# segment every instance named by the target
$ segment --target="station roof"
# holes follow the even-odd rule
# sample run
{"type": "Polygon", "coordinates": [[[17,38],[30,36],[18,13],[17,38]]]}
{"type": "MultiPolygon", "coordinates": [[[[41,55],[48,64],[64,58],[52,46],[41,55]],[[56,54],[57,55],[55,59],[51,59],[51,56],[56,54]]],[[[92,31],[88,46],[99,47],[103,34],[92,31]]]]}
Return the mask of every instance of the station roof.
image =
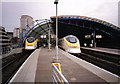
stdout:
{"type": "MultiPolygon", "coordinates": [[[[42,35],[47,35],[48,34],[49,26],[50,26],[49,22],[45,22],[47,23],[36,25],[38,26],[34,27],[35,28],[31,30],[27,35],[28,38],[29,36],[39,38],[41,34],[42,35]]],[[[51,33],[53,33],[52,29],[51,31],[51,26],[50,29],[51,33]]]]}
{"type": "MultiPolygon", "coordinates": [[[[98,19],[84,16],[70,15],[60,15],[62,16],[58,16],[58,28],[59,34],[58,32],[59,38],[66,36],[64,35],[67,35],[72,34],[77,36],[78,37],[82,36],[82,37],[86,35],[86,34],[90,34],[94,31],[97,31],[98,34],[106,34],[110,36],[120,36],[120,28],[108,22],[98,19]]],[[[54,15],[52,18],[51,16],[51,20],[54,22],[52,24],[54,32],[55,32],[56,28],[55,30],[55,24],[56,18],[54,15]]]]}
{"type": "Polygon", "coordinates": [[[34,37],[40,39],[41,39],[41,37],[42,35],[47,36],[48,34],[48,30],[50,29],[51,34],[53,34],[53,30],[51,28],[51,24],[50,20],[46,19],[42,19],[44,20],[34,20],[36,21],[32,22],[32,25],[34,22],[34,26],[31,28],[30,29],[30,25],[28,25],[27,26],[24,33],[21,34],[24,34],[22,39],[19,44],[19,46],[23,46],[21,45],[25,42],[26,38],[30,37],[34,37]]]}
{"type": "MultiPolygon", "coordinates": [[[[90,34],[94,31],[93,30],[97,31],[98,34],[105,34],[111,36],[119,36],[120,38],[120,28],[108,22],[98,19],[84,16],[72,15],[60,15],[62,16],[58,16],[58,37],[61,38],[67,35],[71,35],[69,34],[77,36],[78,38],[82,38],[80,37],[84,38],[85,35],[90,34]]],[[[23,41],[28,37],[30,36],[38,38],[40,38],[40,35],[48,35],[49,26],[50,26],[51,34],[55,34],[56,28],[55,24],[56,20],[56,17],[54,16],[52,16],[50,21],[45,21],[39,24],[40,23],[35,24],[35,26],[28,30],[29,32],[28,31],[23,40],[23,41]]]]}
{"type": "MultiPolygon", "coordinates": [[[[61,15],[57,17],[60,19],[58,20],[62,19],[60,20],[64,19],[68,19],[66,20],[71,19],[75,19],[76,20],[77,19],[86,20],[94,22],[98,22],[98,23],[106,25],[116,29],[119,29],[120,31],[120,28],[108,22],[95,18],[85,16],[71,15],[61,15]]],[[[51,19],[56,18],[56,16],[52,16],[51,19]]]]}

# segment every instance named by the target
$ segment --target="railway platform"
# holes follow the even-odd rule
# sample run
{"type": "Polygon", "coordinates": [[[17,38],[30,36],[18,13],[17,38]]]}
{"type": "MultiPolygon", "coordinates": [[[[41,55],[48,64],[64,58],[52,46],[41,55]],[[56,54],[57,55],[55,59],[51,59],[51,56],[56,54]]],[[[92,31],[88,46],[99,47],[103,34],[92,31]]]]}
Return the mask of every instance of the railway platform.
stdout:
{"type": "Polygon", "coordinates": [[[93,48],[85,47],[81,47],[82,49],[86,49],[95,51],[107,53],[116,55],[120,55],[120,49],[116,49],[104,48],[99,47],[93,48]]]}
{"type": "MultiPolygon", "coordinates": [[[[68,81],[68,82],[73,83],[101,83],[103,84],[114,83],[112,82],[116,83],[120,82],[120,78],[117,76],[111,73],[96,66],[83,60],[72,55],[60,49],[59,48],[59,53],[58,55],[59,57],[58,61],[61,65],[62,73],[68,81]]],[[[40,49],[36,49],[28,58],[23,64],[10,81],[10,83],[17,82],[34,82],[38,83],[47,82],[47,83],[52,82],[52,63],[56,62],[55,61],[55,50],[53,47],[49,53],[47,48],[38,48],[40,49]]]]}

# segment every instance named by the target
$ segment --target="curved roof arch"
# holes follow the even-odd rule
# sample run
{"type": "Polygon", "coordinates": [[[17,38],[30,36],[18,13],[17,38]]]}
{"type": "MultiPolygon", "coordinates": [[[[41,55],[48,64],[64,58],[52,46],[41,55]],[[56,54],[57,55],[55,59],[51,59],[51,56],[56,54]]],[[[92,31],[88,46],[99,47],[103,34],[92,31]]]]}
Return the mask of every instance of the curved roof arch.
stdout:
{"type": "MultiPolygon", "coordinates": [[[[91,21],[95,22],[106,25],[107,26],[112,27],[112,28],[120,30],[120,28],[108,22],[95,18],[93,18],[85,16],[71,15],[62,15],[57,17],[60,19],[58,20],[63,19],[79,19],[91,21]]],[[[52,16],[51,18],[56,18],[56,16],[52,16]]]]}
{"type": "MultiPolygon", "coordinates": [[[[84,29],[86,28],[86,29],[89,29],[87,30],[85,32],[89,30],[89,31],[91,31],[92,34],[92,31],[96,30],[95,31],[98,31],[107,34],[111,36],[120,36],[119,32],[120,33],[120,28],[108,22],[99,19],[96,19],[96,18],[86,17],[86,16],[77,16],[77,15],[61,15],[61,16],[58,16],[58,23],[59,23],[59,26],[61,29],[59,30],[60,33],[59,33],[61,39],[61,37],[64,37],[64,35],[61,35],[62,32],[60,32],[60,31],[67,31],[67,30],[65,30],[65,29],[68,29],[69,31],[68,31],[69,33],[68,34],[70,33],[70,34],[75,34],[75,33],[70,33],[70,32],[73,32],[75,28],[84,29]],[[65,25],[68,25],[65,27],[65,25]],[[71,29],[69,30],[70,27],[71,29]],[[69,26],[69,28],[67,28],[69,26]],[[64,27],[64,29],[62,27],[64,27]],[[72,30],[70,31],[70,30],[72,30]],[[73,28],[73,29],[72,28],[73,28]],[[116,34],[117,33],[117,34],[116,34]]],[[[51,17],[51,20],[54,22],[54,24],[53,24],[54,26],[53,26],[53,30],[55,30],[55,20],[56,20],[56,17],[54,16],[51,17]]],[[[78,31],[76,29],[75,32],[77,32],[78,33],[78,31]]],[[[63,34],[66,34],[67,32],[63,34]]],[[[55,32],[55,31],[54,31],[55,32]]],[[[87,34],[87,33],[86,33],[87,34]]]]}
{"type": "Polygon", "coordinates": [[[22,39],[19,44],[19,46],[23,46],[22,45],[27,37],[34,37],[40,39],[40,36],[43,35],[47,35],[48,33],[49,27],[51,31],[52,34],[53,32],[51,28],[51,27],[50,23],[51,24],[50,20],[46,19],[42,19],[44,20],[36,20],[33,22],[31,22],[35,24],[34,25],[31,29],[30,26],[32,24],[27,25],[25,34],[24,35],[22,39]]]}

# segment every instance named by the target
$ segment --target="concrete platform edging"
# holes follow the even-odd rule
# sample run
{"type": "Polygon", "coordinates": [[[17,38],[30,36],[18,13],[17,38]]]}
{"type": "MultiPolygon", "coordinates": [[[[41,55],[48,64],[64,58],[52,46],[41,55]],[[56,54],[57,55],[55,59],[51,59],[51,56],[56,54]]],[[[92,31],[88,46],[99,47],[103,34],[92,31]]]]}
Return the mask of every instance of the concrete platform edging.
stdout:
{"type": "Polygon", "coordinates": [[[22,65],[13,77],[10,81],[9,83],[16,82],[35,82],[35,78],[37,65],[38,58],[41,48],[40,49],[36,49],[27,59],[22,65]]]}

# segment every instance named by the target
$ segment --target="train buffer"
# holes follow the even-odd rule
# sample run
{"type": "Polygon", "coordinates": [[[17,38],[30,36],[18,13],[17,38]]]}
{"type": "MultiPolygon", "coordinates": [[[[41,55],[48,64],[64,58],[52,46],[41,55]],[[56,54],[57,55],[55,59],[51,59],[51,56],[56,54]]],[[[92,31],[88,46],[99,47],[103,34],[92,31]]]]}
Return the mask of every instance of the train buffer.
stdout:
{"type": "MultiPolygon", "coordinates": [[[[74,56],[60,49],[59,50],[59,55],[58,53],[59,59],[60,60],[58,60],[61,66],[62,75],[64,79],[61,79],[60,77],[60,81],[64,83],[64,81],[68,81],[68,83],[74,82],[83,82],[90,83],[88,82],[94,83],[98,83],[98,82],[106,84],[109,84],[106,82],[118,82],[120,78],[117,76],[98,67],[74,56]]],[[[55,51],[54,47],[49,53],[47,48],[38,48],[40,49],[36,49],[28,58],[19,69],[10,81],[10,83],[17,82],[33,82],[40,83],[44,82],[49,83],[53,82],[52,77],[53,71],[53,67],[56,68],[55,64],[53,63],[55,58],[55,51]]],[[[59,73],[60,69],[57,64],[58,69],[57,70],[59,73]]],[[[61,75],[60,73],[57,74],[61,75]]]]}

